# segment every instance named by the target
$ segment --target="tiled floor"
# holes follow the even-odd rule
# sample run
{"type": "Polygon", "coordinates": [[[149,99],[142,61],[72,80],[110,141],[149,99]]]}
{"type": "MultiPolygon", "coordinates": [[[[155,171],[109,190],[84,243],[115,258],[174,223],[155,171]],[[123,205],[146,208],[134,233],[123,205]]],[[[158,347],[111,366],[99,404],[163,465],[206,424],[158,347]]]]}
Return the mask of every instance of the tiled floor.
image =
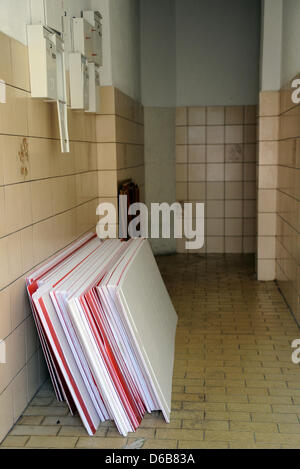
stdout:
{"type": "Polygon", "coordinates": [[[170,425],[165,424],[160,415],[147,416],[136,434],[131,434],[129,438],[121,438],[111,423],[102,425],[94,438],[87,437],[78,417],[69,416],[67,407],[56,402],[49,383],[44,386],[3,443],[1,447],[52,448],[120,448],[133,444],[147,448],[300,448],[300,368],[291,362],[291,341],[300,337],[300,331],[274,283],[260,283],[256,281],[253,272],[253,258],[249,256],[211,256],[207,259],[194,255],[178,255],[158,258],[158,262],[179,315],[174,379],[172,420],[170,425]]]}

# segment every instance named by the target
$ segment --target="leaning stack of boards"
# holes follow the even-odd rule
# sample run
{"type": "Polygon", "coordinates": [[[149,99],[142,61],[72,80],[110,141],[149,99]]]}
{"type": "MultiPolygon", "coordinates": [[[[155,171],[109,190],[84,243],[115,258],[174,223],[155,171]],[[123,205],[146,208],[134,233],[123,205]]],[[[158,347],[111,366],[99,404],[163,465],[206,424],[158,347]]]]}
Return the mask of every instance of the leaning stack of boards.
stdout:
{"type": "Polygon", "coordinates": [[[77,410],[88,433],[93,436],[101,422],[112,419],[123,436],[138,429],[144,414],[161,409],[166,421],[170,422],[172,377],[173,373],[174,349],[177,316],[162,279],[148,241],[140,238],[127,241],[111,240],[102,241],[93,234],[88,234],[52,258],[27,277],[27,289],[37,329],[52,381],[58,400],[66,401],[72,414],[77,410]]]}

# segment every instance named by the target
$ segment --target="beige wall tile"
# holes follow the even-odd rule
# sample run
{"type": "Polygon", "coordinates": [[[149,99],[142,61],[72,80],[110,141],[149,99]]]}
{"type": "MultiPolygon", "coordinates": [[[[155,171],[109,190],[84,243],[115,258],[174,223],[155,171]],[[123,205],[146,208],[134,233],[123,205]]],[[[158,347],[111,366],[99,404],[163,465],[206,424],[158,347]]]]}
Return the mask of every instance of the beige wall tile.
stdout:
{"type": "Polygon", "coordinates": [[[207,201],[206,206],[207,214],[207,218],[224,218],[225,212],[225,208],[224,201],[216,201],[210,200],[212,201],[207,201]]]}
{"type": "Polygon", "coordinates": [[[204,107],[191,107],[189,108],[188,109],[188,124],[190,125],[194,125],[201,126],[206,124],[206,108],[204,107]]]}
{"type": "Polygon", "coordinates": [[[98,170],[116,170],[117,168],[117,146],[113,143],[98,143],[97,146],[98,170]]]}
{"type": "Polygon", "coordinates": [[[256,218],[257,208],[256,206],[257,204],[256,200],[244,200],[244,205],[243,203],[244,209],[243,207],[244,212],[243,214],[245,218],[256,218]]]}
{"type": "Polygon", "coordinates": [[[276,141],[271,141],[269,142],[260,142],[259,145],[259,164],[262,165],[276,165],[278,162],[278,142],[276,141]]]}
{"type": "Polygon", "coordinates": [[[114,88],[115,96],[115,114],[126,118],[132,121],[138,121],[138,103],[135,102],[132,98],[125,94],[123,92],[116,88],[114,88]]]}
{"type": "Polygon", "coordinates": [[[33,223],[34,223],[50,217],[54,214],[52,195],[52,180],[47,180],[35,181],[31,183],[31,200],[33,223]]]}
{"type": "Polygon", "coordinates": [[[30,159],[31,179],[43,179],[52,176],[61,174],[55,174],[54,167],[54,163],[57,158],[62,158],[62,154],[60,153],[59,144],[57,141],[48,139],[34,138],[28,139],[29,143],[29,155],[30,159]]]}
{"type": "Polygon", "coordinates": [[[126,118],[135,122],[143,124],[144,122],[144,112],[143,107],[140,102],[135,101],[130,97],[124,93],[119,90],[118,88],[114,88],[115,93],[116,107],[116,114],[126,118]]]}
{"type": "Polygon", "coordinates": [[[205,144],[206,140],[206,134],[205,129],[207,129],[203,126],[191,126],[193,127],[188,127],[188,143],[193,145],[198,144],[205,144]]]}
{"type": "Polygon", "coordinates": [[[257,144],[245,144],[244,147],[244,161],[247,162],[256,162],[257,158],[257,144]]]}
{"type": "Polygon", "coordinates": [[[256,234],[257,228],[256,224],[257,224],[256,218],[244,218],[243,223],[243,228],[244,236],[249,237],[254,237],[256,234]]]}
{"type": "Polygon", "coordinates": [[[30,358],[34,355],[39,347],[39,339],[37,333],[37,331],[34,320],[32,315],[31,315],[26,319],[25,323],[26,335],[26,361],[28,362],[30,358]]]}
{"type": "Polygon", "coordinates": [[[224,173],[225,167],[224,169],[224,164],[218,163],[216,164],[207,164],[207,180],[208,182],[215,181],[224,181],[224,173]]]}
{"type": "Polygon", "coordinates": [[[213,253],[223,253],[225,248],[225,241],[223,237],[208,236],[206,240],[206,249],[208,254],[213,253]]]}
{"type": "Polygon", "coordinates": [[[299,136],[298,126],[299,124],[299,119],[300,111],[299,106],[295,106],[297,107],[294,107],[290,110],[282,115],[281,114],[280,121],[280,138],[282,139],[295,138],[299,136]]]}
{"type": "Polygon", "coordinates": [[[275,260],[267,260],[263,259],[258,262],[258,266],[257,277],[259,281],[271,281],[275,279],[275,260]]]}
{"type": "MultiPolygon", "coordinates": [[[[28,99],[28,135],[33,137],[54,138],[58,138],[59,136],[58,126],[57,119],[57,111],[56,104],[52,103],[46,102],[39,100],[28,99]]],[[[24,134],[27,135],[27,132],[24,134]]]]}
{"type": "Polygon", "coordinates": [[[255,236],[251,237],[248,237],[244,235],[243,240],[243,251],[245,254],[256,253],[256,238],[255,236]]]}
{"type": "Polygon", "coordinates": [[[244,163],[244,167],[243,178],[244,181],[251,181],[256,182],[256,178],[257,174],[256,167],[255,163],[244,163]]]}
{"type": "Polygon", "coordinates": [[[256,181],[253,181],[249,182],[244,182],[244,199],[256,199],[257,197],[256,181]]]}
{"type": "Polygon", "coordinates": [[[2,289],[9,284],[7,273],[8,273],[8,257],[7,242],[7,238],[1,238],[0,241],[0,259],[1,263],[0,276],[0,289],[2,289]]]}
{"type": "Polygon", "coordinates": [[[42,384],[39,379],[39,356],[37,352],[30,360],[27,364],[26,366],[27,372],[27,388],[28,400],[31,400],[39,386],[42,384]]]}
{"type": "Polygon", "coordinates": [[[278,142],[277,153],[278,159],[274,162],[269,164],[278,164],[283,166],[296,167],[297,153],[297,143],[296,139],[289,139],[287,140],[283,140],[278,142]]]}
{"type": "Polygon", "coordinates": [[[276,189],[277,187],[277,174],[278,170],[277,166],[260,166],[259,169],[259,176],[258,185],[260,189],[276,189]]]}
{"type": "Polygon", "coordinates": [[[27,397],[27,392],[23,392],[27,389],[27,371],[25,366],[20,372],[14,379],[12,383],[13,405],[13,413],[14,423],[16,422],[26,406],[28,402],[27,397]]]}
{"type": "Polygon", "coordinates": [[[276,240],[275,236],[258,236],[258,258],[261,259],[275,259],[276,251],[275,246],[276,240]]]}
{"type": "Polygon", "coordinates": [[[218,106],[214,106],[212,107],[208,107],[207,110],[207,125],[224,125],[225,121],[225,111],[224,107],[218,106]]]}
{"type": "Polygon", "coordinates": [[[243,222],[242,218],[226,218],[225,221],[225,236],[243,236],[243,222]]]}
{"type": "Polygon", "coordinates": [[[7,388],[0,396],[0,440],[1,442],[12,426],[14,421],[13,416],[13,403],[12,392],[11,388],[7,388]]]}
{"type": "Polygon", "coordinates": [[[30,102],[28,93],[13,87],[6,85],[6,104],[1,103],[0,114],[0,132],[3,134],[7,134],[24,136],[28,136],[28,103],[30,102]]]}
{"type": "Polygon", "coordinates": [[[187,147],[188,151],[188,159],[189,163],[205,163],[206,161],[206,152],[207,147],[204,145],[190,145],[187,147]]]}
{"type": "Polygon", "coordinates": [[[299,169],[300,167],[300,139],[298,139],[296,140],[295,161],[295,167],[299,169]]]}
{"type": "Polygon", "coordinates": [[[207,185],[207,200],[222,200],[224,199],[225,183],[223,182],[208,182],[207,185]]]}
{"type": "Polygon", "coordinates": [[[10,299],[11,303],[10,304],[12,319],[12,326],[14,330],[17,327],[31,314],[30,307],[27,295],[26,288],[25,278],[22,277],[17,280],[11,285],[10,290],[10,299]]]}
{"type": "Polygon", "coordinates": [[[176,200],[179,201],[187,200],[188,198],[188,187],[187,183],[178,183],[177,181],[176,186],[176,200]]]}
{"type": "Polygon", "coordinates": [[[0,35],[0,46],[2,53],[2,58],[0,68],[0,79],[7,83],[11,85],[13,84],[12,79],[12,68],[11,45],[11,39],[6,35],[1,32],[0,35]]]}
{"type": "Polygon", "coordinates": [[[11,393],[11,386],[10,384],[13,378],[13,371],[12,362],[13,358],[12,357],[14,353],[13,346],[14,346],[13,341],[13,336],[12,332],[8,337],[5,338],[6,354],[6,363],[4,364],[0,364],[0,394],[4,392],[8,386],[11,393]]]}
{"type": "Polygon", "coordinates": [[[276,214],[274,213],[259,213],[258,216],[258,232],[259,236],[274,236],[276,233],[276,214]]]}
{"type": "MultiPolygon", "coordinates": [[[[111,141],[109,142],[115,141],[119,143],[123,143],[142,144],[144,143],[144,129],[142,125],[133,122],[118,116],[116,118],[116,137],[117,138],[113,139],[113,135],[114,134],[110,133],[110,140],[102,139],[98,141],[111,141]]],[[[98,129],[100,124],[98,122],[98,129]]],[[[107,116],[110,118],[112,116],[107,116]]]]}
{"type": "Polygon", "coordinates": [[[213,125],[207,127],[207,144],[224,144],[224,126],[213,126],[213,125]]]}
{"type": "Polygon", "coordinates": [[[279,136],[279,118],[277,117],[261,117],[259,121],[259,140],[262,141],[270,141],[277,140],[279,136]]]}
{"type": "Polygon", "coordinates": [[[257,120],[257,110],[256,106],[246,106],[244,110],[244,124],[256,124],[257,120]]]}
{"type": "Polygon", "coordinates": [[[191,182],[204,181],[205,181],[206,177],[206,165],[202,164],[190,164],[188,168],[187,180],[191,182]]]}
{"type": "Polygon", "coordinates": [[[8,364],[12,369],[12,376],[16,376],[19,372],[25,365],[26,359],[26,344],[25,327],[25,323],[21,323],[13,332],[12,335],[13,347],[14,353],[12,354],[10,362],[8,364]]]}
{"type": "Polygon", "coordinates": [[[187,163],[188,157],[188,146],[184,145],[177,145],[176,148],[176,163],[187,163]]]}
{"type": "Polygon", "coordinates": [[[16,87],[30,92],[30,78],[29,65],[28,48],[24,45],[18,41],[11,39],[12,76],[12,84],[16,87]]]}
{"type": "Polygon", "coordinates": [[[176,145],[185,145],[188,143],[187,136],[187,127],[177,127],[176,130],[176,145]]]}
{"type": "Polygon", "coordinates": [[[186,182],[188,179],[188,165],[184,164],[176,164],[176,182],[186,182]]]}
{"type": "Polygon", "coordinates": [[[224,161],[224,145],[208,145],[207,148],[207,163],[223,163],[224,161]]]}
{"type": "Polygon", "coordinates": [[[113,197],[117,196],[117,172],[115,171],[103,171],[98,173],[99,195],[101,197],[113,197]]]}
{"type": "Polygon", "coordinates": [[[224,220],[223,218],[219,218],[213,219],[215,218],[209,218],[206,223],[207,237],[220,237],[224,236],[225,230],[225,225],[224,220]]]}
{"type": "Polygon", "coordinates": [[[243,143],[244,139],[243,132],[243,126],[225,126],[225,143],[228,144],[239,144],[243,143]]]}
{"type": "Polygon", "coordinates": [[[274,189],[268,190],[260,189],[258,193],[258,211],[261,212],[275,212],[276,210],[277,196],[277,191],[274,189]]]}
{"type": "Polygon", "coordinates": [[[247,144],[256,143],[257,141],[257,126],[255,125],[248,125],[244,126],[244,143],[247,144]]]}
{"type": "Polygon", "coordinates": [[[6,232],[11,233],[29,225],[32,224],[31,194],[30,189],[30,183],[26,183],[22,184],[18,184],[5,187],[5,203],[6,225],[6,232]]]}
{"type": "Polygon", "coordinates": [[[225,145],[225,161],[228,163],[239,163],[243,162],[243,145],[241,144],[229,144],[225,145]]]}
{"type": "Polygon", "coordinates": [[[225,237],[225,252],[228,253],[242,253],[243,251],[243,238],[241,237],[225,237]]]}
{"type": "Polygon", "coordinates": [[[111,86],[101,86],[100,90],[101,114],[106,115],[112,114],[111,115],[115,114],[116,99],[115,92],[115,88],[111,86]]]}
{"type": "Polygon", "coordinates": [[[260,93],[260,97],[259,114],[261,116],[278,116],[280,113],[280,92],[278,91],[265,91],[260,93]]]}
{"type": "Polygon", "coordinates": [[[97,116],[96,119],[96,134],[97,142],[105,143],[109,143],[116,142],[116,118],[113,116],[97,116]]]}
{"type": "Polygon", "coordinates": [[[64,177],[51,179],[52,203],[53,209],[55,214],[59,213],[74,207],[76,204],[76,182],[74,176],[66,176],[64,177]]]}
{"type": "MultiPolygon", "coordinates": [[[[97,169],[97,144],[88,142],[74,142],[74,149],[73,162],[70,158],[70,166],[66,166],[65,171],[62,167],[59,175],[73,174],[74,172],[79,173],[84,172],[93,171],[97,169]]],[[[66,159],[66,164],[68,161],[66,159]]]]}
{"type": "Polygon", "coordinates": [[[242,125],[244,122],[244,108],[241,106],[227,106],[229,107],[225,107],[225,124],[228,125],[242,125]]]}
{"type": "Polygon", "coordinates": [[[0,141],[3,165],[3,182],[5,185],[28,181],[31,177],[30,164],[30,160],[28,161],[22,162],[20,158],[19,153],[21,150],[24,138],[25,137],[4,136],[0,136],[0,141]],[[22,168],[26,167],[28,173],[27,175],[22,173],[22,168]]]}
{"type": "Polygon", "coordinates": [[[30,226],[29,227],[21,231],[20,235],[21,237],[21,241],[22,263],[22,270],[23,272],[27,272],[31,269],[34,264],[33,245],[33,228],[34,227],[30,226]]]}
{"type": "MultiPolygon", "coordinates": [[[[75,141],[96,142],[96,124],[99,118],[107,116],[96,116],[92,114],[88,114],[83,111],[74,111],[69,108],[68,110],[69,132],[70,140],[75,141]]],[[[55,115],[54,121],[55,123],[56,113],[55,115]]]]}
{"type": "Polygon", "coordinates": [[[22,259],[21,242],[21,238],[20,231],[16,233],[12,234],[7,237],[7,250],[8,264],[7,279],[7,283],[10,283],[20,276],[22,273],[22,259]]]}
{"type": "Polygon", "coordinates": [[[185,107],[177,107],[176,110],[176,125],[179,126],[186,126],[188,122],[187,119],[187,108],[185,107]]]}
{"type": "Polygon", "coordinates": [[[225,181],[242,181],[243,179],[243,165],[238,163],[227,163],[229,164],[225,164],[225,181]]]}
{"type": "Polygon", "coordinates": [[[53,227],[54,228],[53,222],[54,223],[52,218],[41,222],[33,226],[33,236],[34,258],[34,264],[38,264],[45,259],[51,255],[54,251],[54,243],[55,243],[53,227]]]}
{"type": "Polygon", "coordinates": [[[226,200],[225,203],[225,217],[228,218],[241,218],[243,215],[243,201],[241,200],[226,200]]]}
{"type": "Polygon", "coordinates": [[[4,339],[11,333],[12,329],[12,320],[11,316],[10,299],[10,290],[11,289],[7,288],[0,292],[0,336],[2,340],[4,339]]]}
{"type": "Polygon", "coordinates": [[[0,187],[0,237],[4,236],[6,234],[7,230],[7,226],[5,222],[5,198],[4,187],[0,187]]]}
{"type": "Polygon", "coordinates": [[[206,183],[202,182],[197,182],[195,183],[189,183],[188,186],[188,190],[189,200],[193,200],[204,201],[205,199],[205,197],[206,183]]]}
{"type": "Polygon", "coordinates": [[[243,192],[243,183],[241,182],[229,182],[225,183],[225,198],[228,199],[235,199],[242,200],[244,195],[243,192]]]}

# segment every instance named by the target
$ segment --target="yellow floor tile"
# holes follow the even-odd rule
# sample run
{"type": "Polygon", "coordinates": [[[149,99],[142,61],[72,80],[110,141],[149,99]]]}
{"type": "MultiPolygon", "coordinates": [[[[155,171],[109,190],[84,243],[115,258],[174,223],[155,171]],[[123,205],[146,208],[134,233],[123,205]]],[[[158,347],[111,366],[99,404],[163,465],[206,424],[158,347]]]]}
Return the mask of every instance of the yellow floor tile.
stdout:
{"type": "Polygon", "coordinates": [[[199,441],[182,441],[180,440],[178,445],[178,449],[228,449],[229,447],[229,443],[225,442],[224,443],[220,442],[199,441]]]}
{"type": "Polygon", "coordinates": [[[37,448],[56,449],[65,449],[74,448],[78,439],[77,437],[68,437],[48,436],[31,436],[26,445],[27,448],[34,448],[39,449],[37,448]]]}
{"type": "Polygon", "coordinates": [[[300,434],[300,423],[296,424],[288,424],[280,423],[279,425],[279,429],[280,433],[296,434],[300,434]]]}
{"type": "Polygon", "coordinates": [[[115,438],[85,437],[80,437],[77,443],[76,448],[83,449],[119,449],[123,448],[126,444],[128,439],[124,438],[115,438]]]}
{"type": "Polygon", "coordinates": [[[225,431],[215,431],[209,430],[205,432],[205,440],[210,441],[246,441],[248,442],[253,440],[254,442],[254,432],[245,431],[241,432],[225,431]]]}
{"type": "Polygon", "coordinates": [[[8,436],[5,440],[0,447],[11,448],[16,448],[20,447],[20,448],[24,447],[26,443],[29,438],[29,436],[8,436]]]}
{"type": "Polygon", "coordinates": [[[177,449],[177,444],[178,444],[177,440],[165,440],[151,439],[147,439],[144,444],[142,448],[143,449],[177,449]]]}

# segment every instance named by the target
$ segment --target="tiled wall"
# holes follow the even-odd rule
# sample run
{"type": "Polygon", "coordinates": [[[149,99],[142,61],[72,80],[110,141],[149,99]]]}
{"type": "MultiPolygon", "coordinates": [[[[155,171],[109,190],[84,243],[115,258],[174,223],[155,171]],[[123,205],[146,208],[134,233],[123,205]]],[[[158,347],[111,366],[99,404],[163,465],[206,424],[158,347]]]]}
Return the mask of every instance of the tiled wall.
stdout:
{"type": "Polygon", "coordinates": [[[25,276],[28,271],[87,231],[95,227],[98,190],[96,118],[79,112],[70,112],[71,154],[61,154],[55,105],[31,99],[27,47],[0,33],[1,60],[0,65],[0,78],[6,82],[6,103],[0,104],[0,339],[5,339],[7,364],[0,364],[0,440],[4,437],[46,377],[47,373],[25,291],[25,276]],[[22,162],[18,156],[24,137],[28,141],[28,161],[22,162]]]}
{"type": "Polygon", "coordinates": [[[294,313],[299,325],[300,325],[300,253],[299,249],[300,243],[300,106],[292,103],[291,94],[293,90],[290,83],[280,92],[280,117],[278,159],[278,179],[277,202],[277,226],[276,249],[276,276],[279,285],[289,305],[294,313]]]}
{"type": "Polygon", "coordinates": [[[258,209],[258,227],[257,250],[257,273],[258,279],[263,281],[274,280],[276,277],[275,258],[276,246],[276,206],[277,200],[278,150],[279,146],[278,141],[280,96],[279,92],[275,91],[260,93],[259,120],[259,155],[257,169],[258,209]]]}
{"type": "MultiPolygon", "coordinates": [[[[176,110],[176,193],[177,201],[186,202],[205,202],[205,244],[200,252],[207,253],[250,253],[256,251],[256,106],[235,106],[233,107],[181,107],[176,110]]],[[[177,252],[185,252],[184,240],[179,240],[177,244],[177,252]]]]}
{"type": "Polygon", "coordinates": [[[127,179],[131,179],[140,186],[141,201],[144,201],[144,186],[145,182],[144,169],[144,115],[143,106],[114,87],[102,87],[101,106],[101,116],[97,116],[98,165],[99,170],[99,202],[110,202],[114,204],[117,210],[118,200],[118,187],[120,183],[127,179]]]}
{"type": "Polygon", "coordinates": [[[102,115],[97,116],[69,110],[70,154],[61,154],[55,104],[31,99],[27,47],[0,33],[0,48],[1,52],[0,77],[6,84],[6,104],[0,104],[0,340],[5,339],[7,354],[7,364],[0,364],[0,442],[48,375],[46,370],[25,290],[25,277],[30,270],[86,232],[94,229],[97,221],[96,210],[99,201],[111,198],[116,204],[118,180],[130,177],[139,183],[143,194],[144,177],[143,140],[143,108],[113,87],[101,87],[102,115]],[[28,143],[28,161],[21,162],[19,154],[24,137],[28,143]]]}
{"type": "Polygon", "coordinates": [[[300,105],[293,104],[291,95],[294,90],[290,82],[280,91],[266,91],[260,94],[260,119],[258,173],[258,280],[272,280],[276,279],[281,290],[300,325],[300,258],[299,254],[300,230],[300,105]]]}

